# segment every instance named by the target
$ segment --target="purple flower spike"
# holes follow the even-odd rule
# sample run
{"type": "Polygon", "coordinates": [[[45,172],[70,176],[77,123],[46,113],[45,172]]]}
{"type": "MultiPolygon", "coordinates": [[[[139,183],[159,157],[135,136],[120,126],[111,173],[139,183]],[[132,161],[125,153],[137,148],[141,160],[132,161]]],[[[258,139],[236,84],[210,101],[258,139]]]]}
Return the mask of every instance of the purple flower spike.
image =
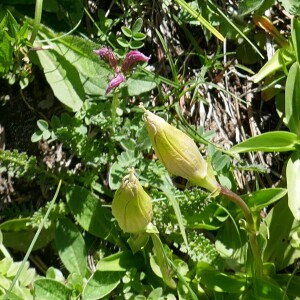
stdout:
{"type": "Polygon", "coordinates": [[[131,50],[133,51],[128,52],[123,62],[122,67],[122,71],[125,72],[129,71],[130,70],[139,62],[147,62],[150,58],[146,56],[142,53],[141,52],[136,50],[131,50]]]}
{"type": "Polygon", "coordinates": [[[118,65],[118,61],[115,55],[111,49],[106,47],[104,47],[98,50],[94,50],[92,51],[98,55],[98,56],[102,58],[109,63],[112,68],[116,69],[116,68],[118,65]]]}
{"type": "Polygon", "coordinates": [[[121,83],[125,81],[125,78],[123,74],[120,73],[110,81],[108,86],[105,92],[105,96],[106,95],[113,89],[117,88],[121,83]]]}

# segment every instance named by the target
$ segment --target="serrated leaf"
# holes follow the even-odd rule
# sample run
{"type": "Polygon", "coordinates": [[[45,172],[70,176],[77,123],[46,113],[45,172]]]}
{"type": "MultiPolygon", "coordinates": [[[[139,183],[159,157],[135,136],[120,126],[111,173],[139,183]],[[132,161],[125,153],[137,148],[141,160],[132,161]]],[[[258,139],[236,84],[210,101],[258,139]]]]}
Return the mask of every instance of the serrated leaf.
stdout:
{"type": "Polygon", "coordinates": [[[62,261],[64,265],[70,273],[75,273],[79,274],[83,277],[85,276],[87,269],[87,257],[84,240],[76,225],[72,223],[69,219],[65,218],[60,218],[55,231],[55,242],[58,252],[59,256],[62,261]]]}
{"type": "Polygon", "coordinates": [[[232,154],[239,153],[255,151],[276,152],[282,152],[291,151],[295,150],[296,146],[299,145],[300,141],[296,134],[290,132],[278,131],[274,131],[272,132],[267,132],[262,134],[258,136],[252,137],[236,145],[229,150],[232,154]]]}

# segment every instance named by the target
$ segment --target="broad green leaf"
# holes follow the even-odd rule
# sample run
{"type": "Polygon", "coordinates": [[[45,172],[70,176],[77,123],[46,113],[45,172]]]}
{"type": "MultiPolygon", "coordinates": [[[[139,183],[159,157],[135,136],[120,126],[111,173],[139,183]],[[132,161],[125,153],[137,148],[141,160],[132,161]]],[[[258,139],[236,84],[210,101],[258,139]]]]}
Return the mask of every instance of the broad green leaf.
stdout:
{"type": "Polygon", "coordinates": [[[119,284],[121,279],[123,276],[125,272],[102,271],[97,270],[89,279],[85,287],[82,295],[84,300],[87,300],[100,299],[111,293],[119,284]]]}
{"type": "Polygon", "coordinates": [[[287,189],[281,188],[270,188],[268,189],[264,189],[256,191],[252,193],[247,194],[244,196],[242,196],[243,199],[247,204],[250,208],[255,208],[256,210],[260,210],[274,203],[279,200],[286,195],[287,191],[287,189]]]}
{"type": "MultiPolygon", "coordinates": [[[[25,218],[23,219],[12,219],[1,224],[0,226],[0,230],[2,230],[3,238],[3,244],[7,247],[13,248],[13,249],[21,251],[26,252],[34,237],[36,230],[26,225],[31,219],[25,218]]],[[[33,249],[36,250],[45,247],[54,237],[54,228],[50,226],[50,228],[42,230],[36,243],[35,244],[33,249]]]]}
{"type": "Polygon", "coordinates": [[[36,52],[40,63],[44,71],[46,78],[52,89],[55,95],[61,102],[74,111],[78,111],[81,107],[83,103],[84,99],[84,89],[78,72],[75,66],[63,56],[57,52],[53,50],[42,50],[36,52]]]}
{"type": "Polygon", "coordinates": [[[276,152],[283,152],[295,150],[296,146],[299,145],[300,141],[296,134],[290,132],[280,131],[274,131],[272,132],[267,132],[262,134],[258,136],[252,137],[231,148],[229,151],[234,154],[239,153],[255,151],[276,152]]]}
{"type": "Polygon", "coordinates": [[[67,270],[71,273],[75,273],[79,274],[83,277],[85,276],[87,269],[87,257],[84,240],[81,234],[76,225],[72,223],[69,219],[65,218],[61,218],[57,224],[55,232],[55,242],[58,253],[60,258],[67,270]]]}
{"type": "Polygon", "coordinates": [[[48,130],[49,126],[48,127],[48,122],[44,120],[40,119],[42,120],[38,120],[37,123],[38,128],[42,131],[48,130]]]}
{"type": "Polygon", "coordinates": [[[209,289],[217,292],[234,293],[240,293],[246,289],[247,279],[246,275],[230,275],[226,274],[214,269],[209,265],[202,262],[197,264],[197,275],[200,279],[200,283],[201,283],[209,289]]]}
{"type": "Polygon", "coordinates": [[[300,191],[300,149],[298,149],[292,153],[291,157],[288,161],[286,169],[287,186],[288,194],[288,204],[291,211],[295,219],[300,220],[300,203],[299,199],[300,191]]]}
{"type": "MultiPolygon", "coordinates": [[[[113,76],[113,72],[108,64],[99,58],[94,52],[92,51],[101,47],[101,45],[94,43],[87,39],[85,39],[75,36],[68,35],[57,39],[57,34],[44,26],[40,26],[39,35],[40,38],[46,40],[55,39],[50,45],[53,50],[54,51],[65,58],[70,64],[76,68],[78,74],[85,93],[91,95],[104,95],[109,80],[113,76]]],[[[32,52],[33,54],[29,57],[35,61],[37,60],[36,55],[32,52]]],[[[35,46],[39,47],[40,45],[36,40],[35,46]]],[[[41,50],[36,52],[38,53],[49,50],[41,50]]],[[[70,79],[66,78],[64,79],[67,81],[70,79]]],[[[57,99],[61,100],[60,97],[57,99]]]]}
{"type": "MultiPolygon", "coordinates": [[[[291,21],[291,34],[293,46],[295,53],[296,58],[298,62],[299,65],[300,61],[300,22],[298,18],[297,17],[293,17],[291,21]]],[[[299,5],[298,9],[300,9],[300,5],[298,4],[299,5]]]]}
{"type": "Polygon", "coordinates": [[[288,75],[286,82],[285,95],[285,111],[288,128],[289,127],[290,131],[296,134],[300,137],[300,100],[299,102],[300,96],[300,67],[298,62],[295,62],[290,69],[288,75]]]}
{"type": "Polygon", "coordinates": [[[126,83],[126,89],[125,94],[128,96],[133,96],[148,92],[155,88],[157,85],[155,79],[149,76],[140,74],[129,78],[126,83]]]}
{"type": "Polygon", "coordinates": [[[105,257],[98,262],[96,268],[100,271],[104,272],[105,271],[125,271],[131,268],[139,268],[144,265],[145,261],[143,256],[141,252],[134,254],[130,251],[124,251],[105,257]]]}
{"type": "Polygon", "coordinates": [[[300,250],[292,247],[290,242],[293,231],[300,226],[300,222],[294,219],[292,214],[288,206],[288,202],[286,198],[284,198],[273,207],[265,219],[260,229],[260,233],[267,238],[267,245],[263,253],[263,262],[273,262],[275,265],[277,270],[281,270],[292,264],[296,259],[300,257],[300,250]]]}
{"type": "Polygon", "coordinates": [[[70,186],[67,191],[66,196],[67,202],[73,215],[76,220],[85,230],[94,235],[101,238],[109,240],[115,243],[118,235],[112,221],[113,217],[110,210],[102,206],[101,201],[92,193],[88,190],[82,187],[76,186],[70,186]]]}
{"type": "Polygon", "coordinates": [[[34,295],[36,300],[63,300],[70,299],[71,294],[71,290],[61,283],[57,281],[49,279],[39,279],[34,282],[34,295]]]}
{"type": "Polygon", "coordinates": [[[228,264],[233,264],[233,268],[237,264],[244,265],[246,261],[247,257],[247,236],[244,230],[240,230],[239,225],[235,222],[234,222],[229,218],[218,231],[216,240],[215,244],[216,250],[220,253],[221,257],[225,257],[228,264]]]}
{"type": "Polygon", "coordinates": [[[293,54],[290,50],[290,49],[285,48],[281,48],[277,50],[273,56],[260,70],[253,78],[253,82],[257,83],[266,77],[276,72],[277,71],[282,69],[286,67],[292,63],[295,59],[294,55],[293,54]]]}

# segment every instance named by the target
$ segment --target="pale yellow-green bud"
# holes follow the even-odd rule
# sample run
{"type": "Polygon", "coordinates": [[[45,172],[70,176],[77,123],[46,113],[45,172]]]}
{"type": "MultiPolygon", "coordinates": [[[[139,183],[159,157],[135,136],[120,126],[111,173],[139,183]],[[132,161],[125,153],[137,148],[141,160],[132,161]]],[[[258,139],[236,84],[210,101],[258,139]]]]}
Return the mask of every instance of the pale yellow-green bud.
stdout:
{"type": "Polygon", "coordinates": [[[204,159],[194,141],[182,131],[169,124],[163,119],[147,110],[142,107],[145,111],[144,118],[151,142],[157,156],[169,172],[174,175],[182,177],[188,180],[191,185],[198,185],[212,192],[217,192],[220,188],[220,186],[216,180],[210,165],[204,159]]]}
{"type": "Polygon", "coordinates": [[[129,174],[124,177],[122,181],[122,184],[115,194],[112,203],[112,213],[116,219],[120,227],[124,232],[135,233],[141,232],[145,230],[148,224],[151,222],[153,213],[152,210],[152,204],[151,199],[147,193],[146,193],[138,180],[134,174],[134,169],[129,169],[129,174]]]}

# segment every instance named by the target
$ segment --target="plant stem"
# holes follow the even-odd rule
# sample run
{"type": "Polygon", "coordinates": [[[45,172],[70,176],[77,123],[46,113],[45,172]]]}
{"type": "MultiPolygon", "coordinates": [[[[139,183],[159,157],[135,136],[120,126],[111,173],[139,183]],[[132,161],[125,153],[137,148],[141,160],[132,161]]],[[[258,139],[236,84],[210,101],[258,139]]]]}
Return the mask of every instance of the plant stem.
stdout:
{"type": "Polygon", "coordinates": [[[119,102],[118,93],[114,93],[113,95],[112,106],[111,116],[112,120],[112,127],[115,132],[116,121],[117,109],[119,105],[119,102]]]}
{"type": "Polygon", "coordinates": [[[249,208],[242,198],[230,190],[222,186],[221,187],[220,194],[224,196],[236,204],[240,207],[245,217],[247,224],[247,231],[249,238],[249,242],[255,264],[256,276],[258,277],[262,277],[263,271],[263,265],[261,257],[261,253],[259,247],[257,239],[255,222],[254,221],[251,212],[249,208]]]}

